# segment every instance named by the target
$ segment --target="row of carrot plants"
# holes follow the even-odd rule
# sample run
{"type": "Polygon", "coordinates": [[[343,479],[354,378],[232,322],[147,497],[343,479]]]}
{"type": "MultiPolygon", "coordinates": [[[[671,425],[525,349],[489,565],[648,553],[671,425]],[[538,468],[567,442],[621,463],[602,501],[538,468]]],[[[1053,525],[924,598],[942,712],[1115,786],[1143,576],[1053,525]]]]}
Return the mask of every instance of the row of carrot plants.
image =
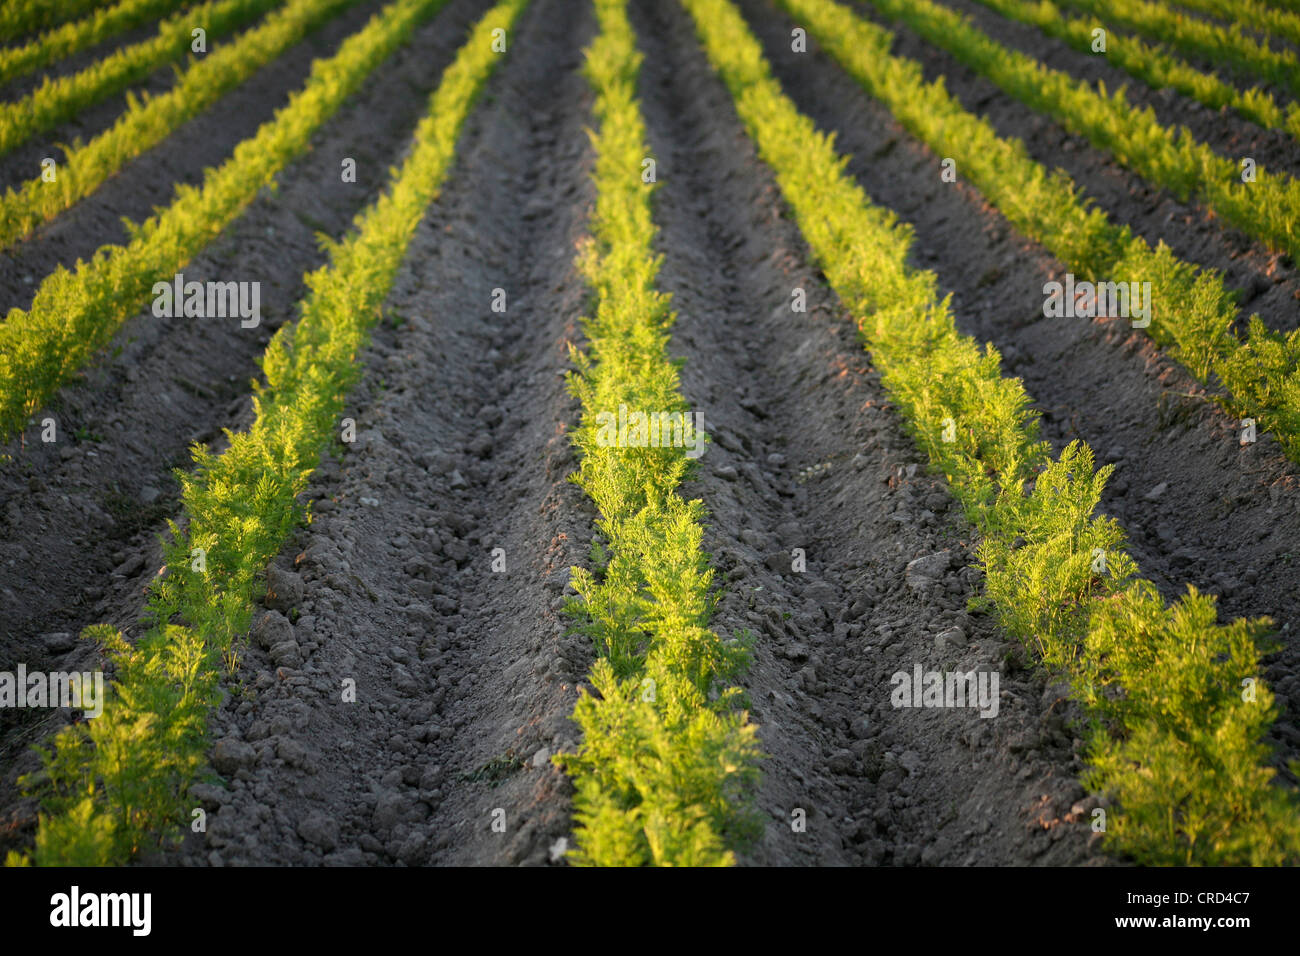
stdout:
{"type": "Polygon", "coordinates": [[[254,136],[241,142],[223,165],[208,170],[201,187],[177,186],[177,198],[168,207],[133,229],[129,245],[99,248],[90,262],[78,262],[75,272],[61,266],[43,280],[29,309],[13,308],[0,326],[0,435],[12,436],[117,330],[150,297],[154,282],[176,273],[223,230],[288,163],[306,149],[313,134],[392,52],[408,40],[417,26],[443,6],[447,0],[394,0],[338,48],[334,56],[314,62],[308,81],[273,118],[262,125],[254,136]]]}
{"type": "MultiPolygon", "coordinates": [[[[222,661],[236,639],[247,631],[255,598],[264,588],[264,571],[304,515],[299,497],[336,431],[349,387],[358,376],[357,358],[389,292],[419,222],[449,175],[463,123],[501,56],[493,40],[512,29],[528,0],[502,0],[477,23],[433,95],[403,162],[393,173],[387,191],[358,216],[349,235],[329,246],[329,263],[307,276],[309,292],[300,305],[300,318],[277,331],[261,361],[266,380],[256,396],[256,419],[247,432],[227,435],[230,445],[220,456],[196,446],[194,473],[181,475],[187,529],[172,524],[165,571],[151,588],[147,631],[132,644],[109,626],[92,627],[82,636],[104,643],[117,673],[102,716],[63,729],[44,759],[43,805],[33,858],[38,865],[100,865],[124,862],[141,849],[162,843],[188,821],[186,790],[205,772],[207,715],[218,700],[222,661]]],[[[10,864],[27,862],[12,854],[10,864]]]]}
{"type": "Polygon", "coordinates": [[[8,0],[0,9],[0,41],[9,41],[33,32],[50,28],[87,14],[103,0],[8,0]]]}
{"type": "MultiPolygon", "coordinates": [[[[1300,104],[1289,102],[1284,108],[1271,93],[1258,88],[1243,90],[1225,81],[1212,71],[1199,69],[1173,55],[1164,46],[1145,42],[1140,37],[1108,31],[1105,52],[1107,60],[1154,89],[1171,88],[1215,110],[1228,107],[1244,118],[1264,127],[1281,130],[1300,142],[1300,104]]],[[[1100,28],[1100,21],[1093,18],[1070,16],[1052,0],[978,0],[983,4],[1010,18],[1030,25],[1082,52],[1095,53],[1096,41],[1094,31],[1100,28]]]]}
{"type": "Polygon", "coordinates": [[[1257,0],[1180,0],[1180,6],[1224,19],[1233,24],[1285,39],[1293,43],[1300,43],[1300,17],[1294,12],[1286,11],[1257,0]]]}
{"type": "Polygon", "coordinates": [[[48,30],[24,44],[0,49],[0,85],[44,67],[60,59],[107,40],[125,31],[164,15],[179,5],[180,0],[124,0],[116,5],[100,8],[85,17],[48,30]]]}
{"type": "Polygon", "coordinates": [[[1093,281],[1143,280],[1152,282],[1151,322],[1145,331],[1202,382],[1217,382],[1227,390],[1219,399],[1230,414],[1255,420],[1258,427],[1270,431],[1292,460],[1300,460],[1300,333],[1281,334],[1266,328],[1258,316],[1252,316],[1246,341],[1233,333],[1238,311],[1232,294],[1215,271],[1201,271],[1174,256],[1163,242],[1154,247],[1127,227],[1118,225],[1080,196],[1070,178],[1031,159],[1022,142],[999,136],[990,122],[967,111],[941,82],[926,83],[919,63],[889,54],[893,34],[832,0],[778,0],[870,95],[881,101],[904,126],[940,156],[955,158],[960,175],[978,189],[1017,229],[1044,246],[1078,276],[1093,281]]]}
{"type": "Polygon", "coordinates": [[[1300,13],[1300,0],[1265,0],[1265,5],[1272,8],[1279,9],[1294,13],[1300,13]]]}
{"type": "Polygon", "coordinates": [[[1300,95],[1300,60],[1292,51],[1275,49],[1268,44],[1247,35],[1237,26],[1226,26],[1184,13],[1163,4],[1139,0],[1063,0],[1067,5],[1103,19],[1110,25],[1118,25],[1214,65],[1230,67],[1240,78],[1254,77],[1273,84],[1293,96],[1300,95]]]}
{"type": "Polygon", "coordinates": [[[755,728],[741,708],[741,691],[726,684],[744,665],[749,654],[745,640],[726,640],[709,628],[712,573],[701,550],[703,504],[682,499],[678,489],[691,464],[680,447],[614,447],[600,440],[599,415],[625,408],[650,414],[685,412],[677,367],[666,351],[673,318],[669,297],[654,287],[661,260],[655,253],[650,186],[641,182],[642,161],[650,154],[635,92],[641,60],[626,13],[626,0],[595,0],[601,33],[586,52],[586,74],[596,95],[595,178],[597,197],[591,223],[592,237],[579,258],[594,294],[594,313],[584,321],[586,351],[575,350],[570,385],[584,410],[573,440],[581,458],[576,480],[599,510],[597,528],[605,543],[592,550],[592,569],[574,567],[571,580],[579,595],[570,608],[598,652],[589,680],[596,693],[582,692],[573,716],[584,732],[579,750],[553,758],[573,778],[576,846],[569,860],[586,865],[726,865],[734,862],[734,851],[756,835],[758,826],[751,805],[759,755],[755,728]]]}
{"type": "Polygon", "coordinates": [[[706,52],[733,95],[738,114],[769,167],[829,282],[858,324],[885,385],[919,443],[983,537],[979,552],[991,608],[1006,631],[1038,651],[1046,665],[1067,676],[1090,716],[1087,785],[1116,799],[1105,834],[1111,848],[1148,863],[1295,863],[1300,861],[1300,821],[1292,794],[1276,784],[1263,736],[1278,710],[1268,689],[1258,680],[1267,619],[1218,624],[1214,599],[1190,590],[1168,606],[1151,583],[1141,579],[1114,518],[1094,515],[1110,466],[1095,470],[1091,450],[1076,441],[1053,460],[1020,380],[1001,377],[999,353],[958,332],[948,297],[939,297],[935,274],[908,266],[913,231],[891,212],[873,204],[847,174],[833,143],[784,96],[747,24],[729,0],[681,0],[693,16],[706,52]],[[1254,678],[1249,696],[1241,683],[1254,678]]]}
{"type": "Polygon", "coordinates": [[[39,175],[0,196],[0,248],[16,241],[90,194],[129,161],[162,141],[183,123],[196,116],[330,18],[361,0],[289,0],[286,6],[271,13],[264,22],[192,63],[166,93],[145,99],[132,99],[113,125],[86,143],[68,148],[52,183],[39,175]]]}
{"type": "Polygon", "coordinates": [[[150,73],[190,52],[194,41],[192,30],[204,28],[208,39],[216,39],[250,22],[278,4],[282,0],[214,0],[210,3],[177,14],[160,24],[157,35],[151,39],[119,49],[77,73],[55,79],[47,77],[43,84],[26,96],[0,105],[0,155],[7,153],[33,135],[46,131],[75,116],[84,109],[109,97],[146,78],[150,73]]]}

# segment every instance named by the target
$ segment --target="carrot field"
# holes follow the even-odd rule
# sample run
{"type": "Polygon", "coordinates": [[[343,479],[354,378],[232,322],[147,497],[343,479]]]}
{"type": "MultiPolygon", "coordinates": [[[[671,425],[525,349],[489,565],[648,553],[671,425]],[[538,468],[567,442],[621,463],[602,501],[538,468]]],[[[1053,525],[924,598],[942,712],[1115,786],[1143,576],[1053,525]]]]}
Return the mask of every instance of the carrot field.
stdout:
{"type": "Polygon", "coordinates": [[[0,13],[0,855],[12,867],[746,866],[751,867],[1291,867],[1300,858],[1300,275],[1300,6],[1288,0],[10,0],[0,13]]]}

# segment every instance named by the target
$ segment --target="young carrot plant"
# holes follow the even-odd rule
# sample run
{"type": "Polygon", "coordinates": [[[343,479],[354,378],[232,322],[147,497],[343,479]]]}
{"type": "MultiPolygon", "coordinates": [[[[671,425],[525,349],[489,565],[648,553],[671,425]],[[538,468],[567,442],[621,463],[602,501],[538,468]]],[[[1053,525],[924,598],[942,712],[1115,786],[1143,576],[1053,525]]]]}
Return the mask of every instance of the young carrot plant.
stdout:
{"type": "Polygon", "coordinates": [[[156,69],[189,53],[193,44],[192,31],[196,27],[205,29],[209,38],[215,39],[251,21],[274,6],[280,0],[216,0],[211,3],[182,12],[163,22],[154,38],[118,50],[75,74],[46,81],[31,93],[15,101],[0,104],[0,155],[5,154],[33,135],[46,131],[71,118],[88,106],[101,101],[144,79],[156,69]]]}
{"type": "MultiPolygon", "coordinates": [[[[1269,92],[1256,88],[1243,91],[1221,79],[1212,71],[1198,69],[1172,55],[1164,46],[1145,42],[1134,35],[1122,35],[1112,30],[1107,33],[1106,59],[1154,89],[1172,88],[1214,109],[1229,107],[1243,117],[1262,126],[1287,132],[1293,139],[1300,140],[1300,104],[1286,103],[1285,110],[1269,92]]],[[[1008,18],[1032,25],[1082,52],[1091,53],[1096,42],[1095,32],[1101,22],[1094,18],[1069,16],[1051,0],[978,0],[1008,18]]]]}
{"type": "Polygon", "coordinates": [[[1103,19],[1109,24],[1129,29],[1179,50],[1186,55],[1233,69],[1239,77],[1263,79],[1294,95],[1300,92],[1300,59],[1291,51],[1273,49],[1271,45],[1248,36],[1236,25],[1226,26],[1182,12],[1165,5],[1141,0],[1063,0],[1067,5],[1103,19]]]}
{"type": "Polygon", "coordinates": [[[1183,127],[1172,129],[1160,124],[1152,108],[1139,109],[1128,104],[1123,88],[1109,95],[1102,83],[1095,91],[1092,86],[995,41],[961,14],[927,0],[867,0],[883,14],[904,24],[1032,109],[1043,111],[1068,130],[1088,139],[1096,147],[1110,152],[1118,162],[1184,200],[1194,197],[1242,231],[1261,240],[1273,250],[1300,256],[1300,184],[1287,174],[1257,170],[1254,182],[1243,182],[1238,160],[1221,156],[1183,127]]]}
{"type": "Polygon", "coordinates": [[[180,4],[180,0],[123,0],[115,5],[98,9],[84,18],[58,26],[21,45],[0,49],[0,86],[13,80],[110,38],[126,30],[165,14],[180,4]]]}
{"type": "Polygon", "coordinates": [[[189,66],[167,93],[141,100],[132,98],[116,123],[86,144],[71,147],[58,164],[56,179],[52,183],[38,176],[0,196],[0,247],[21,238],[90,194],[129,161],[159,143],[188,120],[196,116],[316,28],[359,0],[292,0],[286,6],[269,14],[264,23],[214,50],[189,66]]]}
{"type": "Polygon", "coordinates": [[[712,572],[701,551],[703,504],[678,495],[689,462],[679,447],[620,447],[601,440],[599,418],[623,406],[647,413],[684,413],[677,368],[668,355],[669,298],[654,287],[661,259],[655,255],[650,186],[641,180],[642,161],[650,154],[635,92],[641,60],[626,13],[626,0],[595,0],[601,32],[587,51],[586,72],[595,94],[596,207],[592,219],[592,238],[579,261],[595,295],[595,313],[583,322],[589,343],[585,352],[575,351],[570,386],[583,405],[582,422],[574,438],[581,457],[576,480],[600,511],[597,529],[607,543],[601,570],[573,569],[572,582],[580,597],[571,609],[598,652],[589,680],[596,693],[582,693],[573,714],[584,735],[578,751],[553,758],[573,778],[577,844],[569,859],[587,865],[727,865],[758,830],[752,806],[759,754],[755,728],[741,708],[741,691],[727,683],[747,662],[747,646],[710,630],[712,572]]]}

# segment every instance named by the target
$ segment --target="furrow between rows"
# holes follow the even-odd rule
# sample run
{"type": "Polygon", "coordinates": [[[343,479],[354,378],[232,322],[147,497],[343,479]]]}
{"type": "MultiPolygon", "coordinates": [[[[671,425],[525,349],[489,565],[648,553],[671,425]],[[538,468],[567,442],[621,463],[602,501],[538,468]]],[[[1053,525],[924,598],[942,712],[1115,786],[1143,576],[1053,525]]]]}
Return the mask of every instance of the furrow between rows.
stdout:
{"type": "Polygon", "coordinates": [[[676,5],[636,3],[633,17],[646,58],[643,92],[650,139],[663,183],[656,202],[664,282],[679,310],[671,351],[683,360],[683,392],[713,438],[686,489],[708,507],[704,544],[718,572],[718,626],[755,634],[754,664],[741,678],[766,756],[757,802],[765,822],[762,838],[739,857],[750,865],[1071,864],[1099,858],[1088,825],[1066,818],[1086,794],[1075,778],[1082,742],[1065,728],[1061,690],[1024,667],[1021,653],[986,614],[965,609],[980,587],[969,528],[939,479],[925,473],[921,458],[783,205],[770,173],[759,162],[721,82],[696,44],[689,16],[676,5]],[[922,672],[999,672],[1000,682],[985,708],[898,708],[890,701],[902,672],[910,682],[919,665],[922,672]],[[934,570],[925,580],[906,571],[917,558],[934,570]],[[792,309],[796,289],[804,296],[805,312],[792,309]]]}

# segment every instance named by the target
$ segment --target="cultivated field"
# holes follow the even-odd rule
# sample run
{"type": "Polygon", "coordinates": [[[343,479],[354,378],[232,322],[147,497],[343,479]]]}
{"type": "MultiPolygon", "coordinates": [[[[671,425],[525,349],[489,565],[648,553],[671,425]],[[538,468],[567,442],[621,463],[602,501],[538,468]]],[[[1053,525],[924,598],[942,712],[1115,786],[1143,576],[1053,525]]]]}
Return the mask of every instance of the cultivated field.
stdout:
{"type": "Polygon", "coordinates": [[[11,865],[1300,865],[1300,216],[1300,2],[1272,0],[9,0],[0,15],[0,849],[11,865]]]}

